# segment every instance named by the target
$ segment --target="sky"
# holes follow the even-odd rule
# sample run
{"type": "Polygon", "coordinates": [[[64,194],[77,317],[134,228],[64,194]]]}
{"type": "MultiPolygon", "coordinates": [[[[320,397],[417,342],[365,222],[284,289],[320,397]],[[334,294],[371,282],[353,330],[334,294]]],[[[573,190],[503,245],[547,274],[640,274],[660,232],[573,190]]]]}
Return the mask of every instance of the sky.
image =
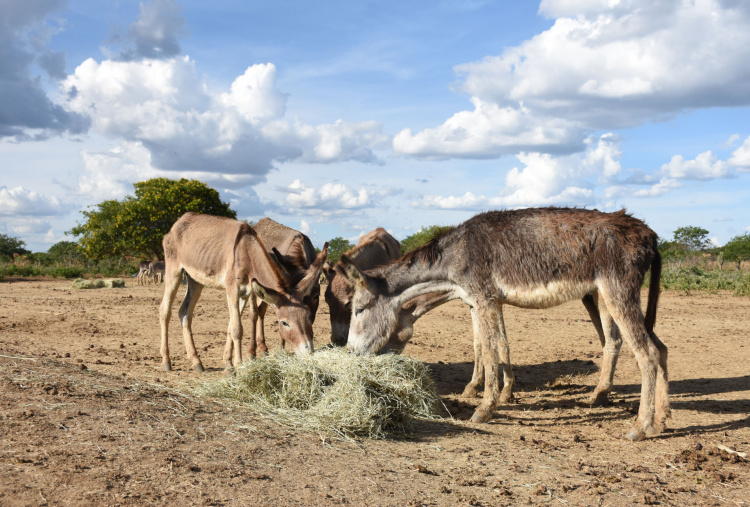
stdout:
{"type": "Polygon", "coordinates": [[[411,1],[161,0],[100,2],[91,0],[0,0],[0,233],[22,239],[31,251],[45,251],[56,242],[76,239],[64,233],[85,219],[80,212],[105,200],[133,195],[133,183],[156,177],[199,179],[217,190],[242,219],[256,220],[267,216],[307,234],[316,246],[339,235],[355,243],[360,235],[381,226],[400,240],[429,225],[455,225],[482,211],[539,206],[574,206],[613,211],[625,208],[668,240],[679,226],[703,227],[717,246],[750,229],[750,2],[743,0],[450,0],[411,1]]]}

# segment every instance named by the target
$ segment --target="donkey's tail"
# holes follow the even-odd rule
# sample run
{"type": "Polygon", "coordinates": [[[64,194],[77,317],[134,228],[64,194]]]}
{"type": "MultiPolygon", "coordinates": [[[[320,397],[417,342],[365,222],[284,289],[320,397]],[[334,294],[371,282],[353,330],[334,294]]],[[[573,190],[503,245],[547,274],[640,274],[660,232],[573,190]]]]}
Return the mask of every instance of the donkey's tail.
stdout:
{"type": "Polygon", "coordinates": [[[648,333],[650,336],[652,334],[654,329],[660,291],[660,283],[662,262],[660,253],[656,250],[655,256],[651,264],[650,269],[651,274],[650,279],[648,299],[647,308],[645,318],[645,326],[648,333]]]}

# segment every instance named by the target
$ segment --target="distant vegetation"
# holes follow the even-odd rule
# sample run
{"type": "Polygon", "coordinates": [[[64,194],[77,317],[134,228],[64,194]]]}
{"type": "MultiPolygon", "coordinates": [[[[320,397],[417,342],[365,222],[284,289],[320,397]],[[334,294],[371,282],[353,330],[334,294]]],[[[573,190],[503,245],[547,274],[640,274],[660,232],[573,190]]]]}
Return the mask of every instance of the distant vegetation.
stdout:
{"type": "MultiPolygon", "coordinates": [[[[80,238],[77,242],[63,241],[53,245],[46,253],[31,253],[21,239],[0,233],[0,278],[42,276],[69,278],[98,275],[108,277],[135,274],[140,259],[161,257],[161,241],[176,219],[188,210],[234,217],[236,213],[219,200],[218,192],[197,181],[185,180],[174,181],[159,178],[135,184],[136,194],[121,201],[105,201],[89,211],[82,212],[88,221],[75,227],[70,233],[80,238]]],[[[723,247],[711,247],[707,230],[692,225],[675,229],[672,239],[661,239],[658,246],[663,260],[661,285],[664,290],[676,290],[688,293],[696,291],[729,291],[737,295],[750,295],[750,232],[735,236],[723,247]]],[[[449,230],[449,226],[432,225],[423,228],[401,241],[402,254],[424,245],[433,238],[449,230]]],[[[329,262],[334,263],[354,245],[341,236],[329,240],[329,262]]]]}
{"type": "Polygon", "coordinates": [[[402,255],[425,244],[435,237],[444,233],[451,229],[451,226],[442,226],[434,225],[432,226],[424,227],[415,233],[405,238],[401,243],[401,253],[402,255]]]}

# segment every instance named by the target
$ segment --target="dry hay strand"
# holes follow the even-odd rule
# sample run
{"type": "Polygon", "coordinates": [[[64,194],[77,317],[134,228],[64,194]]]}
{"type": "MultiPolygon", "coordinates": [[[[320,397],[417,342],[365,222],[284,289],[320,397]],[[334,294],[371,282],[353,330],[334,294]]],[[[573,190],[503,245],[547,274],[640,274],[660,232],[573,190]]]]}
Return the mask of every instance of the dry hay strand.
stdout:
{"type": "Polygon", "coordinates": [[[306,357],[298,357],[279,352],[266,357],[245,362],[230,377],[202,384],[197,389],[200,394],[237,400],[268,419],[291,428],[334,435],[344,438],[360,437],[383,438],[390,434],[407,434],[413,431],[413,419],[439,419],[441,403],[427,368],[422,362],[405,356],[390,354],[374,356],[356,356],[338,348],[328,348],[306,357]]]}

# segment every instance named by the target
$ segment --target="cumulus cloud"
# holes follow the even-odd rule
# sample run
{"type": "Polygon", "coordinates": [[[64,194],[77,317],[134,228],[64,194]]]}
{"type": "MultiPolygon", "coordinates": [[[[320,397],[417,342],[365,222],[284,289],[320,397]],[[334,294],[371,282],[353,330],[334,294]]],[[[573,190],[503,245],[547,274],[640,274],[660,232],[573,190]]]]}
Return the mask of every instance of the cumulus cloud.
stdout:
{"type": "Polygon", "coordinates": [[[338,183],[327,183],[318,189],[309,187],[297,179],[287,189],[286,203],[295,208],[326,210],[354,210],[368,207],[371,203],[371,194],[366,189],[352,190],[346,185],[338,183]]]}
{"type": "Polygon", "coordinates": [[[475,195],[471,191],[459,196],[425,196],[418,205],[425,208],[448,209],[464,209],[473,210],[491,207],[514,207],[552,205],[586,205],[595,203],[595,184],[611,182],[621,171],[619,159],[621,155],[619,138],[611,134],[606,134],[597,139],[590,138],[586,140],[587,149],[585,153],[557,157],[542,153],[522,153],[516,156],[523,166],[513,168],[506,174],[503,188],[494,196],[475,195]]]}
{"type": "Polygon", "coordinates": [[[67,111],[48,97],[43,87],[43,76],[33,74],[34,64],[44,70],[48,79],[55,80],[63,76],[65,67],[65,54],[46,49],[46,43],[57,28],[47,23],[46,18],[67,3],[63,0],[42,0],[26,2],[4,2],[0,10],[0,98],[0,138],[13,136],[17,140],[44,139],[52,135],[68,132],[75,134],[85,132],[89,125],[85,116],[67,111]]]}
{"type": "Polygon", "coordinates": [[[673,156],[669,163],[663,165],[661,171],[662,174],[671,179],[681,179],[706,180],[730,177],[731,175],[728,164],[725,161],[719,160],[717,156],[710,151],[698,155],[694,160],[686,160],[680,155],[673,156]]]}
{"type": "Polygon", "coordinates": [[[125,46],[115,58],[119,60],[158,59],[165,59],[179,55],[181,51],[179,40],[186,34],[185,23],[181,7],[175,0],[153,0],[140,4],[139,18],[128,27],[124,42],[125,46]]]}
{"type": "Polygon", "coordinates": [[[742,172],[746,172],[750,171],[750,135],[739,148],[733,152],[732,156],[728,161],[729,164],[735,167],[742,172]]]}
{"type": "Polygon", "coordinates": [[[739,2],[679,0],[631,0],[620,2],[592,0],[544,0],[538,12],[556,20],[551,28],[517,46],[508,48],[502,54],[457,66],[455,70],[462,80],[457,90],[470,95],[474,110],[457,113],[440,126],[415,133],[404,129],[394,140],[394,149],[401,154],[423,157],[493,157],[515,149],[552,153],[583,148],[579,140],[584,133],[599,129],[617,129],[635,126],[650,120],[659,120],[689,109],[750,104],[750,68],[746,63],[750,57],[750,11],[739,2]]]}
{"type": "Polygon", "coordinates": [[[526,107],[505,107],[474,97],[472,101],[475,110],[458,112],[442,125],[435,128],[429,128],[415,134],[409,129],[402,130],[393,140],[393,148],[398,153],[424,158],[439,159],[454,157],[469,158],[488,158],[520,151],[536,150],[545,151],[575,151],[582,148],[580,129],[570,122],[560,118],[543,118],[536,116],[526,107]]]}
{"type": "Polygon", "coordinates": [[[81,182],[81,192],[94,185],[113,187],[117,181],[93,182],[100,176],[106,174],[127,175],[137,168],[144,176],[159,173],[173,177],[200,174],[204,181],[222,181],[230,187],[260,183],[277,162],[292,161],[311,163],[330,163],[344,161],[379,163],[371,148],[388,141],[379,122],[340,122],[313,126],[284,120],[287,97],[276,88],[276,68],[272,63],[252,65],[232,83],[229,91],[217,94],[211,93],[196,72],[195,63],[186,56],[162,60],[150,59],[138,61],[86,60],[63,83],[71,110],[91,118],[93,131],[122,142],[121,148],[103,153],[86,153],[84,157],[91,182],[81,182]]]}
{"type": "Polygon", "coordinates": [[[49,197],[40,194],[34,191],[19,187],[9,189],[5,186],[0,186],[0,215],[19,217],[44,217],[53,216],[67,212],[73,209],[71,205],[63,203],[57,198],[53,196],[49,197]]]}

